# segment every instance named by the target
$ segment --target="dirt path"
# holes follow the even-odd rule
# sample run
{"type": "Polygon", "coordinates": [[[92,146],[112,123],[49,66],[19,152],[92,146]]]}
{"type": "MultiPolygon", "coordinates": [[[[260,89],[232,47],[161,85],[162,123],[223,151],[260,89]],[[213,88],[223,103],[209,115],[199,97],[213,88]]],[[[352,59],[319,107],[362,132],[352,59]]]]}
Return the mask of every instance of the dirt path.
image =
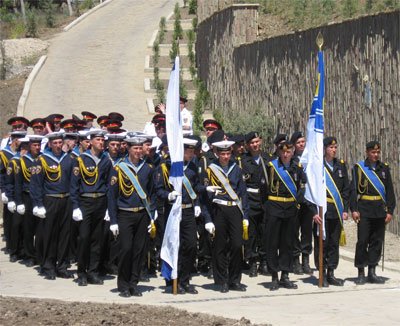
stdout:
{"type": "Polygon", "coordinates": [[[164,0],[151,0],[147,1],[133,0],[115,0],[108,5],[91,15],[69,31],[58,35],[51,42],[46,62],[33,84],[26,106],[25,114],[29,120],[38,116],[46,116],[51,113],[58,112],[65,114],[79,113],[84,110],[92,111],[102,115],[112,111],[118,111],[125,115],[124,126],[129,129],[142,129],[145,122],[150,119],[145,104],[146,96],[143,89],[144,69],[144,59],[147,52],[147,45],[153,32],[157,28],[160,17],[166,16],[173,11],[174,1],[164,0]]]}

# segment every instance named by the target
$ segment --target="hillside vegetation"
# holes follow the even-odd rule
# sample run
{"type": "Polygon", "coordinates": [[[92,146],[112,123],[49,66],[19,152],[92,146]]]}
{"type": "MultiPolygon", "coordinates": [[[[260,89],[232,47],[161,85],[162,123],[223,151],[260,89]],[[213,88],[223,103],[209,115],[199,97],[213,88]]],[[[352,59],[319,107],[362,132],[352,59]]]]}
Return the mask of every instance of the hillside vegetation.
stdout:
{"type": "Polygon", "coordinates": [[[400,0],[247,0],[239,2],[246,3],[260,3],[260,9],[259,23],[260,27],[260,37],[265,37],[278,35],[293,31],[306,29],[323,25],[333,22],[339,22],[343,20],[354,18],[359,16],[400,9],[400,0]]]}

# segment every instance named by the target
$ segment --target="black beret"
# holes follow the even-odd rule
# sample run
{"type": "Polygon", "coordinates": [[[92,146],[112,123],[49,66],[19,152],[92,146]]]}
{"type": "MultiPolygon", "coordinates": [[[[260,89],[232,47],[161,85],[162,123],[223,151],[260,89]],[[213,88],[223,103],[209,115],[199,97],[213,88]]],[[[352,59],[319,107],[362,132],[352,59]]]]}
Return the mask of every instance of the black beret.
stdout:
{"type": "Polygon", "coordinates": [[[238,134],[234,135],[228,138],[230,140],[235,142],[235,144],[239,144],[245,141],[245,136],[242,134],[238,134]]]}
{"type": "Polygon", "coordinates": [[[222,129],[218,129],[211,135],[207,138],[207,143],[211,144],[215,142],[218,142],[224,140],[225,134],[223,130],[222,129]]]}
{"type": "Polygon", "coordinates": [[[261,138],[261,136],[258,132],[254,131],[252,131],[245,135],[245,139],[246,143],[250,142],[252,139],[257,138],[261,138]]]}
{"type": "Polygon", "coordinates": [[[380,143],[378,141],[374,140],[375,141],[371,141],[366,144],[366,148],[367,150],[374,149],[380,149],[381,147],[380,143]]]}
{"type": "Polygon", "coordinates": [[[301,131],[297,131],[293,133],[290,140],[291,143],[295,144],[298,139],[301,138],[305,137],[303,133],[301,131]]]}
{"type": "Polygon", "coordinates": [[[288,137],[287,134],[278,134],[275,138],[273,142],[276,146],[277,145],[281,142],[284,141],[288,141],[288,137]]]}
{"type": "Polygon", "coordinates": [[[325,137],[323,141],[323,145],[326,147],[328,146],[337,144],[337,140],[336,137],[331,136],[329,137],[325,137]]]}
{"type": "Polygon", "coordinates": [[[294,144],[289,141],[284,141],[280,143],[279,142],[278,148],[281,150],[285,150],[293,148],[294,144]]]}

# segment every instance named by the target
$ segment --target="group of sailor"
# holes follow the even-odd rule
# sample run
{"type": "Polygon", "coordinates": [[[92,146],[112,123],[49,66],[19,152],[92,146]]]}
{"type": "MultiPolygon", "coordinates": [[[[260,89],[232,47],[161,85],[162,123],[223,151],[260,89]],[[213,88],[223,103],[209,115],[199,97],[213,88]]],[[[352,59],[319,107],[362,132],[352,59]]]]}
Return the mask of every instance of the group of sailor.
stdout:
{"type": "MultiPolygon", "coordinates": [[[[344,281],[333,275],[339,263],[339,244],[343,234],[343,221],[347,219],[349,210],[359,229],[355,257],[355,266],[358,270],[357,284],[385,282],[374,273],[381,256],[385,226],[391,219],[396,204],[389,166],[380,160],[380,143],[372,140],[366,144],[366,158],[353,166],[351,182],[346,163],[336,157],[338,144],[336,137],[325,137],[324,142],[324,161],[327,190],[327,213],[321,217],[316,206],[305,199],[306,175],[299,161],[306,144],[304,133],[294,132],[290,140],[286,134],[278,134],[273,141],[275,148],[274,154],[265,153],[261,135],[256,131],[241,135],[231,135],[224,132],[220,123],[212,118],[203,122],[206,139],[204,143],[187,128],[184,139],[184,172],[182,192],[176,191],[169,181],[171,167],[163,106],[158,106],[158,111],[144,132],[130,132],[122,129],[123,116],[116,112],[100,117],[85,111],[81,118],[74,115],[68,120],[59,113],[29,121],[23,117],[12,117],[8,122],[12,130],[3,140],[0,155],[0,177],[5,247],[12,263],[22,259],[30,267],[38,265],[39,274],[50,280],[75,277],[70,269],[72,263],[77,262],[77,285],[103,284],[103,275],[117,273],[117,284],[121,297],[142,296],[138,283],[147,281],[163,268],[160,253],[166,224],[173,204],[179,197],[182,204],[182,218],[180,222],[178,268],[178,293],[198,293],[190,281],[193,273],[202,273],[213,279],[217,290],[223,293],[230,291],[246,291],[246,286],[241,282],[242,272],[247,271],[250,277],[269,274],[273,280],[268,286],[271,291],[283,288],[295,289],[298,285],[289,279],[289,273],[312,274],[309,257],[312,253],[314,236],[314,262],[318,269],[318,225],[325,219],[325,238],[323,242],[323,286],[342,286],[344,281]],[[34,132],[26,134],[29,126],[34,132]],[[93,127],[96,119],[99,128],[93,127]],[[363,271],[368,266],[368,275],[363,271]]],[[[166,280],[167,287],[172,281],[166,280]]]]}

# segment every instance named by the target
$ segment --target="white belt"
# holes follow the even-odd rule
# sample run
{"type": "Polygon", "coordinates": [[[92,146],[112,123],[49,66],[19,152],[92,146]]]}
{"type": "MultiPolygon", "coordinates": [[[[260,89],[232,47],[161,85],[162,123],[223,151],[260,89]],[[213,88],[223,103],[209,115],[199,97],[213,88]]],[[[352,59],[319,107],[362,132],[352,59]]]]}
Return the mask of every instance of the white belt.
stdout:
{"type": "Polygon", "coordinates": [[[233,201],[228,201],[217,199],[213,199],[213,203],[214,203],[226,206],[237,206],[237,203],[233,201]]]}
{"type": "Polygon", "coordinates": [[[259,189],[255,188],[247,188],[247,191],[250,193],[259,193],[259,189]]]}

